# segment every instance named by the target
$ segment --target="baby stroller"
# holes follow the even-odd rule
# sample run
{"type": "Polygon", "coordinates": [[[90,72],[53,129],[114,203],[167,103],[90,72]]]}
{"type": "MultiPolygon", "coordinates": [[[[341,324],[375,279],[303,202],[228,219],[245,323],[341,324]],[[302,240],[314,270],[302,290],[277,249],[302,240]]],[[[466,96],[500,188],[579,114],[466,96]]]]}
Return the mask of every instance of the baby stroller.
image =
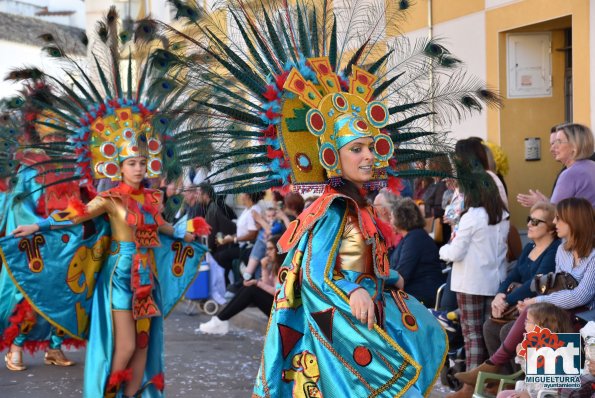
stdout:
{"type": "Polygon", "coordinates": [[[455,373],[466,371],[465,358],[464,341],[461,328],[459,321],[459,312],[456,306],[456,300],[450,300],[447,296],[453,294],[450,290],[450,267],[446,267],[443,272],[448,274],[446,282],[437,290],[436,303],[435,308],[431,311],[446,332],[449,344],[449,349],[444,366],[440,374],[440,379],[443,386],[447,386],[452,390],[457,391],[462,387],[462,383],[454,377],[455,373]]]}
{"type": "Polygon", "coordinates": [[[223,296],[225,292],[225,283],[223,277],[223,270],[208,252],[205,259],[201,264],[198,275],[193,283],[189,288],[186,293],[184,301],[184,313],[187,315],[195,315],[201,312],[211,316],[217,314],[224,303],[225,305],[225,300],[223,296]]]}

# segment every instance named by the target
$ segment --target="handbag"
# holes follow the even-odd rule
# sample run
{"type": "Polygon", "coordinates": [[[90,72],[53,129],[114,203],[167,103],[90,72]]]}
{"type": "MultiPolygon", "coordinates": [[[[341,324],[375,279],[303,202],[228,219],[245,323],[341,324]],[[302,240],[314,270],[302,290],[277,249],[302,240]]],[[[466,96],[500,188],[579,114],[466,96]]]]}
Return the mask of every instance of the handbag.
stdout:
{"type": "Polygon", "coordinates": [[[538,295],[545,295],[563,290],[571,290],[577,287],[578,283],[574,277],[570,274],[565,272],[559,272],[557,273],[551,272],[547,274],[538,274],[534,277],[530,287],[531,291],[536,293],[538,295]]]}
{"type": "MultiPolygon", "coordinates": [[[[510,306],[503,312],[501,316],[497,318],[491,315],[490,316],[490,320],[498,324],[505,324],[516,320],[520,314],[517,308],[516,304],[510,306]]],[[[512,282],[508,287],[505,292],[506,295],[510,294],[514,290],[523,284],[516,282],[512,282]]]]}

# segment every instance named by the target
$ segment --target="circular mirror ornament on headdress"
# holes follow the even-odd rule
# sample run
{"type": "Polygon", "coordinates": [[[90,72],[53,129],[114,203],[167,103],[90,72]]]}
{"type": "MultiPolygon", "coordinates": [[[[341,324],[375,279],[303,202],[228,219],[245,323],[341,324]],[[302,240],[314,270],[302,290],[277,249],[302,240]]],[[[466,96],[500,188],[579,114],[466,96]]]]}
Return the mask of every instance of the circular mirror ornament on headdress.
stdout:
{"type": "Polygon", "coordinates": [[[388,135],[380,134],[375,137],[374,142],[374,150],[377,160],[382,161],[387,161],[392,155],[394,151],[394,145],[392,141],[388,135]]]}
{"type": "Polygon", "coordinates": [[[152,159],[151,159],[147,166],[150,173],[157,174],[161,174],[162,164],[161,160],[154,158],[152,159]]]}
{"type": "Polygon", "coordinates": [[[332,101],[335,108],[340,112],[347,112],[349,108],[349,104],[346,98],[340,93],[335,93],[334,95],[333,93],[332,101]]]}
{"type": "Polygon", "coordinates": [[[161,144],[158,140],[151,138],[148,142],[148,148],[149,154],[153,155],[158,154],[161,150],[161,144]]]}
{"type": "Polygon", "coordinates": [[[360,133],[363,134],[367,135],[371,134],[369,126],[364,119],[360,118],[357,118],[352,120],[352,125],[354,129],[355,130],[360,133]]]}
{"type": "Polygon", "coordinates": [[[102,173],[103,174],[109,178],[115,178],[119,176],[120,172],[120,168],[117,163],[113,162],[109,161],[111,162],[105,162],[101,165],[99,166],[102,170],[101,169],[102,173]]]}
{"type": "Polygon", "coordinates": [[[323,134],[326,128],[326,124],[325,119],[323,115],[319,110],[315,109],[310,109],[306,115],[306,119],[307,125],[309,132],[317,136],[319,136],[323,134]]]}
{"type": "Polygon", "coordinates": [[[369,103],[366,108],[366,115],[371,124],[375,127],[378,128],[384,127],[388,123],[389,114],[388,110],[384,104],[378,101],[374,101],[369,103]]]}
{"type": "Polygon", "coordinates": [[[324,143],[321,147],[319,152],[320,156],[320,161],[324,168],[330,171],[336,170],[339,162],[339,158],[338,153],[334,147],[331,143],[324,143]]]}
{"type": "Polygon", "coordinates": [[[133,141],[134,137],[135,139],[135,134],[134,130],[128,128],[123,130],[121,136],[128,141],[133,141]]]}
{"type": "Polygon", "coordinates": [[[109,159],[111,159],[115,158],[118,154],[118,150],[115,144],[111,142],[105,142],[101,145],[100,150],[102,154],[102,155],[109,159]]]}

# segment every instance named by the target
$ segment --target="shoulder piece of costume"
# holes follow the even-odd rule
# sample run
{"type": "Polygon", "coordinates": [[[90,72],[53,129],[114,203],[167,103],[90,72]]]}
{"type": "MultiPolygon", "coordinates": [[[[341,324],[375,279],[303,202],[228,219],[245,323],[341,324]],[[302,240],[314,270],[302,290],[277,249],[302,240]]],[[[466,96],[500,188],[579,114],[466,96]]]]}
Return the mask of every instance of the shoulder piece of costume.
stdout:
{"type": "Polygon", "coordinates": [[[400,36],[388,45],[381,39],[391,26],[402,20],[402,8],[409,7],[409,2],[399,2],[397,7],[384,2],[360,15],[362,6],[351,0],[344,1],[344,12],[336,13],[331,2],[304,1],[294,8],[282,1],[249,2],[233,0],[225,3],[225,9],[204,9],[187,2],[174,2],[182,28],[176,28],[148,18],[138,23],[147,34],[140,38],[148,42],[164,37],[186,53],[171,51],[161,54],[176,71],[182,63],[194,107],[190,111],[196,139],[203,150],[195,153],[195,164],[213,169],[209,179],[218,191],[224,193],[252,192],[274,187],[287,188],[291,185],[302,191],[322,192],[326,183],[339,184],[342,172],[338,154],[340,147],[357,138],[368,137],[373,138],[375,159],[373,177],[367,187],[377,188],[386,184],[388,177],[451,176],[449,170],[412,170],[410,163],[447,154],[451,151],[440,126],[482,109],[484,104],[498,103],[498,97],[475,78],[468,78],[460,61],[436,40],[422,40],[412,43],[400,36]],[[196,30],[204,34],[207,44],[190,36],[196,30]],[[449,77],[442,79],[430,79],[431,71],[449,77]],[[207,63],[197,53],[210,57],[207,63]],[[222,13],[229,18],[218,18],[222,13]]]}

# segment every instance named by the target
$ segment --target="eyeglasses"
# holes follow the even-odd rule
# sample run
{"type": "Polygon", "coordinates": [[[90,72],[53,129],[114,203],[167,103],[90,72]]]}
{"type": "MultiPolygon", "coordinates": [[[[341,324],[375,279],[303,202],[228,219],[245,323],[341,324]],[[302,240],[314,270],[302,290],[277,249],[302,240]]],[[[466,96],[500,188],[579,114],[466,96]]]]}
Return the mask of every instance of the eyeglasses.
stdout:
{"type": "Polygon", "coordinates": [[[530,223],[532,227],[533,226],[537,226],[541,223],[546,223],[547,225],[546,221],[528,216],[527,219],[527,223],[530,223]]]}
{"type": "Polygon", "coordinates": [[[565,144],[569,143],[569,141],[565,141],[558,139],[557,139],[553,141],[552,145],[558,145],[565,144]]]}

